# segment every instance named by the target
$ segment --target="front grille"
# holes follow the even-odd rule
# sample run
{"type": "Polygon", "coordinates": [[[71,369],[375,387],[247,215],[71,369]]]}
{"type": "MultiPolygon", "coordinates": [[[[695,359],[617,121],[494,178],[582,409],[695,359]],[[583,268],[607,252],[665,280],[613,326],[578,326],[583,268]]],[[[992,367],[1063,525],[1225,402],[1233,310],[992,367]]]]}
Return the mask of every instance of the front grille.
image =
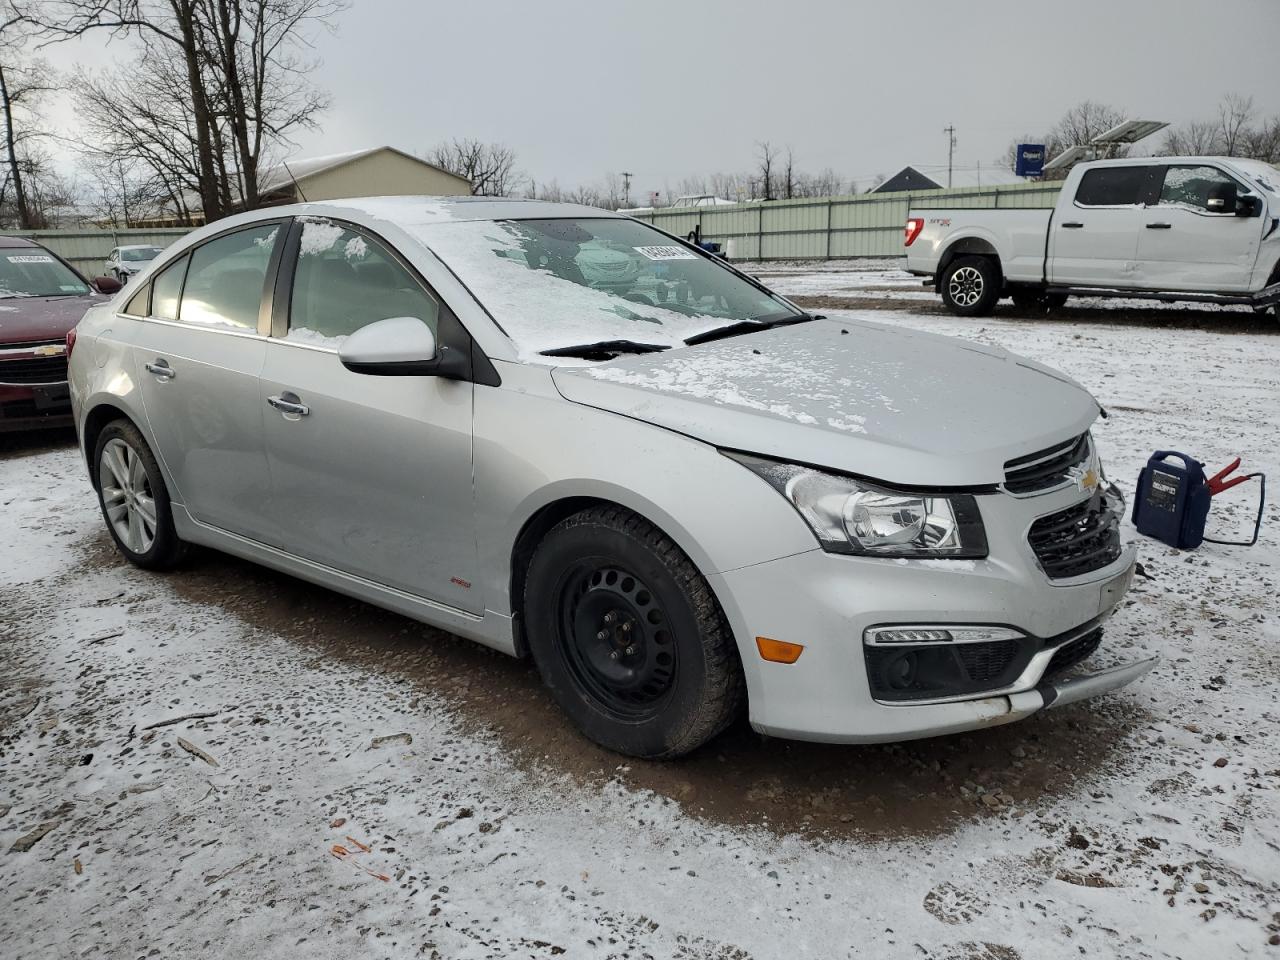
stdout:
{"type": "Polygon", "coordinates": [[[1120,518],[1100,489],[1091,499],[1035,521],[1028,534],[1030,544],[1043,570],[1052,579],[1070,578],[1098,570],[1115,561],[1121,554],[1120,518]]]}
{"type": "Polygon", "coordinates": [[[1014,494],[1030,494],[1054,488],[1067,482],[1070,478],[1070,471],[1087,460],[1090,452],[1090,439],[1087,433],[1044,450],[1008,461],[1004,464],[1005,474],[1005,489],[1014,494]]]}
{"type": "Polygon", "coordinates": [[[972,681],[985,683],[1002,676],[1017,654],[1019,645],[1017,641],[1011,639],[1006,640],[958,645],[956,649],[967,674],[972,681]]]}
{"type": "Polygon", "coordinates": [[[1094,653],[1101,643],[1103,631],[1100,626],[1093,630],[1063,644],[1054,654],[1044,673],[1045,678],[1064,671],[1082,662],[1094,653]]]}
{"type": "Polygon", "coordinates": [[[61,383],[67,380],[67,359],[64,354],[55,356],[14,359],[0,359],[0,383],[13,384],[32,384],[61,383]]]}

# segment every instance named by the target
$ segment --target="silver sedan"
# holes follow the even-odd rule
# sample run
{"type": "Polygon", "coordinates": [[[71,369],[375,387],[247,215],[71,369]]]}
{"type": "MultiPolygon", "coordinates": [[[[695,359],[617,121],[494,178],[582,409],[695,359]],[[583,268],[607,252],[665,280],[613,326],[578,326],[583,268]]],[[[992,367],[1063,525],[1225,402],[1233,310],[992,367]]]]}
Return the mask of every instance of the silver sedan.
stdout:
{"type": "Polygon", "coordinates": [[[813,317],[721,261],[642,223],[592,208],[536,202],[399,197],[313,203],[248,213],[204,227],[172,246],[113,300],[88,313],[72,341],[71,390],[81,445],[110,534],[129,561],[156,570],[178,565],[188,543],[217,548],[364,599],[533,661],[554,696],[583,734],[623,754],[667,758],[697,748],[746,710],[755,729],[780,736],[845,742],[906,739],[1000,723],[1127,684],[1152,666],[1148,661],[1081,675],[1131,577],[1135,550],[1120,539],[1121,497],[1105,480],[1090,431],[1099,404],[1066,376],[1001,350],[875,323],[813,317]]]}

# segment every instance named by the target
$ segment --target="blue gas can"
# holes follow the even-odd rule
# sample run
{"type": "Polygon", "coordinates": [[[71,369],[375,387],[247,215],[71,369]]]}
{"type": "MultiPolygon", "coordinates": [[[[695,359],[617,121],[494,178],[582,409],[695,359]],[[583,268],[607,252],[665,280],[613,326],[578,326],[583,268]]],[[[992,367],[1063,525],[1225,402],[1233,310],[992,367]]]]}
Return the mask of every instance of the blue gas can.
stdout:
{"type": "Polygon", "coordinates": [[[1209,511],[1212,492],[1205,476],[1203,464],[1184,454],[1174,451],[1155,451],[1139,475],[1131,518],[1139,532],[1179,549],[1194,549],[1203,542],[1206,519],[1209,511]]]}

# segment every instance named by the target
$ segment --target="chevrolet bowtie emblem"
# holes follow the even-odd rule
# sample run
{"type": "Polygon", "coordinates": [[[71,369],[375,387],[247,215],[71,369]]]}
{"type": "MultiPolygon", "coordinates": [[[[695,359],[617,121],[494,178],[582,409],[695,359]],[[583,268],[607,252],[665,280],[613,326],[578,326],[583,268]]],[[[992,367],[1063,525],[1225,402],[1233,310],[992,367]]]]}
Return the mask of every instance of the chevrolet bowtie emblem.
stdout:
{"type": "Polygon", "coordinates": [[[66,349],[64,345],[58,344],[36,346],[32,352],[35,356],[47,357],[60,355],[64,353],[66,349]]]}
{"type": "Polygon", "coordinates": [[[1100,483],[1100,477],[1097,470],[1090,468],[1076,468],[1069,472],[1069,477],[1074,481],[1079,489],[1083,492],[1092,493],[1097,489],[1100,483]]]}

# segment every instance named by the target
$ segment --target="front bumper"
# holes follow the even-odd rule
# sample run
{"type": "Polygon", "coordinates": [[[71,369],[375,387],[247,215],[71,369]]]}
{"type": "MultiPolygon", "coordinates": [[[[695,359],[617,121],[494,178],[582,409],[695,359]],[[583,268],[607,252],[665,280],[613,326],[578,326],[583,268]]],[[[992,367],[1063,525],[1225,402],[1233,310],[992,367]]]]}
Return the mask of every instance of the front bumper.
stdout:
{"type": "Polygon", "coordinates": [[[30,385],[24,384],[16,385],[0,384],[0,434],[14,431],[65,427],[72,424],[73,420],[68,386],[66,382],[50,384],[30,385]]]}
{"type": "Polygon", "coordinates": [[[1042,572],[1025,536],[1037,517],[1063,509],[1081,496],[1073,490],[1054,494],[1022,499],[1001,495],[980,498],[991,553],[983,560],[887,560],[829,554],[818,549],[710,577],[740,644],[748,686],[751,724],[760,732],[783,737],[834,742],[877,742],[912,739],[1011,722],[1051,705],[1061,705],[1125,685],[1152,668],[1152,659],[1079,679],[1047,674],[1055,651],[1109,617],[1129,589],[1137,548],[1128,543],[1115,561],[1089,575],[1053,581],[1042,572]],[[863,639],[866,628],[901,623],[1000,625],[1016,628],[1032,638],[1055,638],[1048,646],[1042,641],[1027,668],[1003,688],[927,701],[880,702],[871,691],[863,639]],[[762,661],[754,646],[756,635],[804,645],[804,652],[793,665],[762,661]]]}

